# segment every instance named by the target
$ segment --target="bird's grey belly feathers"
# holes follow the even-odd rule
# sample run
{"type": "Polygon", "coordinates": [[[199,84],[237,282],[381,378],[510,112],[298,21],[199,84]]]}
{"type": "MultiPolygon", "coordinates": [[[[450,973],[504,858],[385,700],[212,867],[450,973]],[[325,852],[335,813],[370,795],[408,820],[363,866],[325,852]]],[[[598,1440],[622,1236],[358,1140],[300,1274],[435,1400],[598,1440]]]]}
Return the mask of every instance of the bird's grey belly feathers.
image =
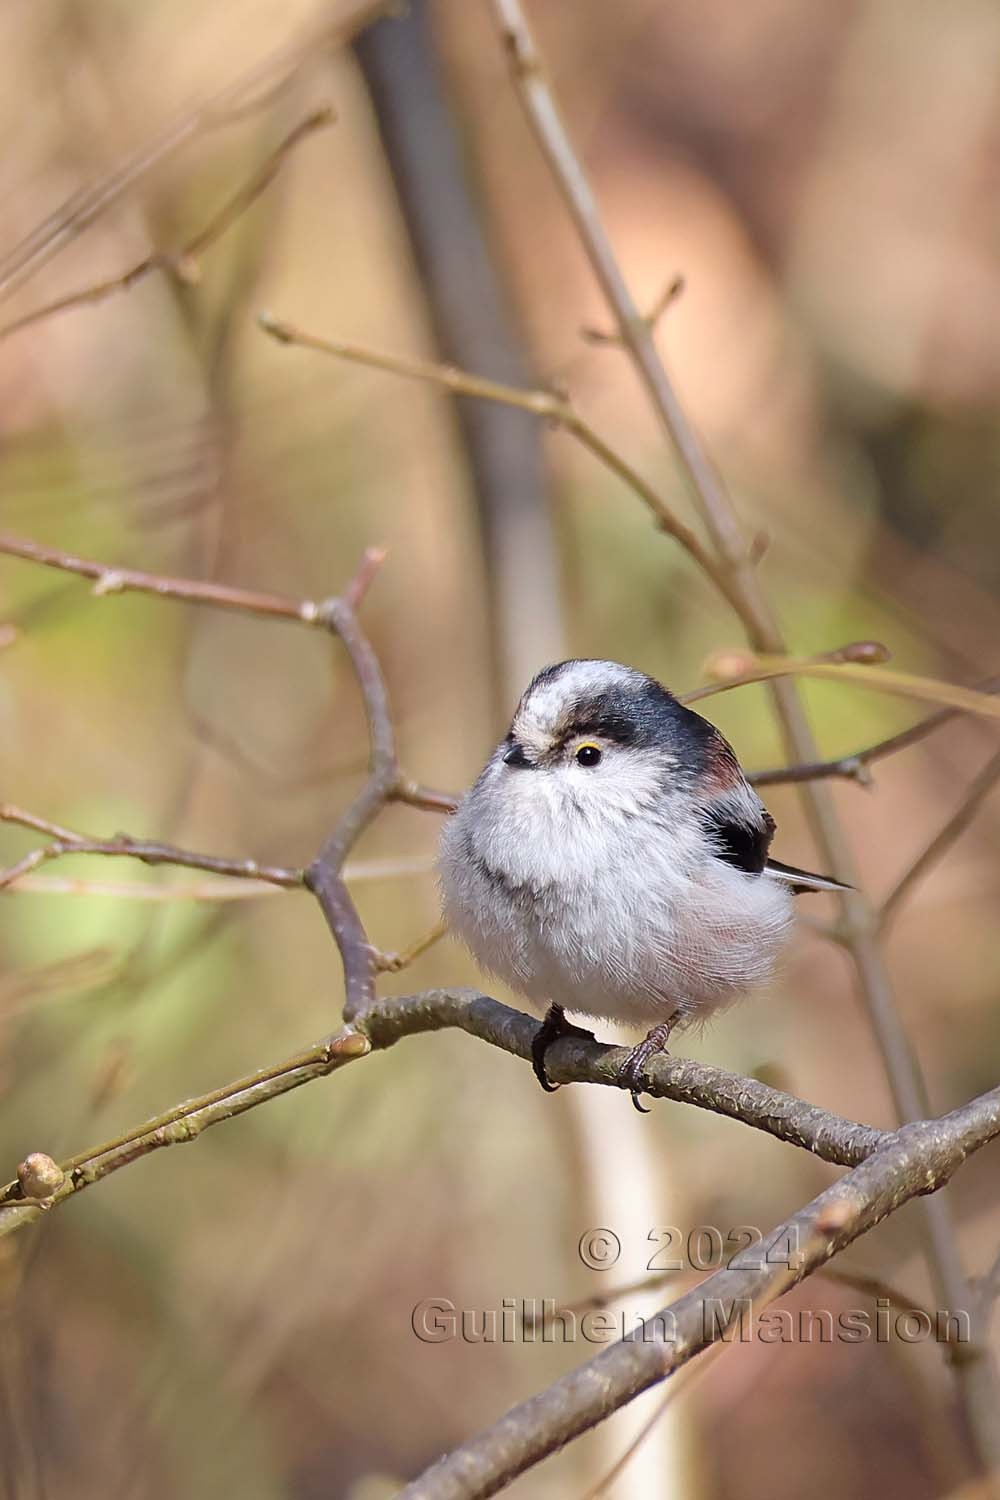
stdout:
{"type": "Polygon", "coordinates": [[[706,854],[703,841],[673,827],[670,839],[658,840],[646,820],[611,845],[603,836],[599,849],[591,846],[584,832],[550,851],[544,870],[527,874],[513,842],[477,836],[483,824],[464,803],[445,829],[440,866],[444,913],[450,928],[465,942],[481,965],[541,1009],[553,1001],[576,1013],[648,1026],[677,1013],[681,1022],[705,1018],[721,1005],[769,976],[792,919],[789,889],[765,873],[749,874],[706,854]]]}

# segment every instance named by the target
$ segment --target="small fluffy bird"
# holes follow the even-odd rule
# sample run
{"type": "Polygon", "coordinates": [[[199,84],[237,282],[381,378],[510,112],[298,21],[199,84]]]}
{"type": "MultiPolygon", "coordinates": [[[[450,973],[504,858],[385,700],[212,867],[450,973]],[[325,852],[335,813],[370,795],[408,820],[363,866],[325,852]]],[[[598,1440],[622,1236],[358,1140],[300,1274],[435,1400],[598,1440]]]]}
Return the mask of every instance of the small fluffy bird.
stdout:
{"type": "Polygon", "coordinates": [[[549,1091],[544,1052],[559,1035],[574,1031],[563,1011],[652,1028],[631,1052],[620,1077],[638,1109],[645,1065],[677,1026],[700,1021],[770,976],[792,922],[793,894],[847,887],[768,857],[776,824],[748,782],[730,745],[716,728],[648,675],[612,661],[577,658],[539,671],[521,698],[509,731],[444,829],[438,864],[445,920],[482,966],[546,1013],[534,1046],[534,1072],[549,1091]]]}

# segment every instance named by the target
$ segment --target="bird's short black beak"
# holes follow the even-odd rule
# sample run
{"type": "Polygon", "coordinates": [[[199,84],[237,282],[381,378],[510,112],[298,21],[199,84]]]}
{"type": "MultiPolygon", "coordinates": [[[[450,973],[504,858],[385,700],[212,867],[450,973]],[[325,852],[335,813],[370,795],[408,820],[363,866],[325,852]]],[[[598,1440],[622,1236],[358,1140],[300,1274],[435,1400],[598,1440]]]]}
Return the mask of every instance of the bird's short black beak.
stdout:
{"type": "Polygon", "coordinates": [[[505,765],[516,768],[531,768],[532,764],[528,759],[522,746],[514,741],[503,755],[503,761],[505,765]]]}

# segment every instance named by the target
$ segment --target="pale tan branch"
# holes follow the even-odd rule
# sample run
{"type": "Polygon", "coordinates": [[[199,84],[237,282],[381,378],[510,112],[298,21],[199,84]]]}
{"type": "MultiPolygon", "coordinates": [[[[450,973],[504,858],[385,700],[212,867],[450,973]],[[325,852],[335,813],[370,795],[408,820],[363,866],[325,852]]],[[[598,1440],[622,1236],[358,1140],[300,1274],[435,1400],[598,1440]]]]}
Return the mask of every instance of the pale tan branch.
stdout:
{"type": "MultiPolygon", "coordinates": [[[[92,897],[163,904],[187,902],[213,904],[254,900],[278,894],[284,886],[246,877],[176,883],[133,881],[107,881],[55,875],[34,875],[30,873],[18,876],[14,881],[0,882],[16,892],[33,895],[92,897]]],[[[406,855],[377,859],[350,861],[344,866],[343,875],[348,885],[410,878],[431,873],[435,867],[431,855],[406,855]]]]}
{"type": "Polygon", "coordinates": [[[736,603],[728,580],[698,536],[678,518],[659,492],[580,414],[566,396],[545,390],[522,390],[447,365],[373,350],[356,344],[322,338],[264,313],[257,319],[262,330],[281,343],[307,348],[353,363],[437,386],[455,395],[490,401],[526,411],[565,430],[634,492],[653,514],[659,528],[680,544],[734,607],[736,603]]]}
{"type": "Polygon", "coordinates": [[[101,563],[7,533],[0,533],[0,554],[15,557],[94,581],[93,595],[99,598],[130,592],[138,592],[194,604],[202,604],[265,617],[285,619],[323,628],[319,603],[309,600],[297,600],[286,596],[237,588],[215,582],[185,579],[101,563]]]}
{"type": "Polygon", "coordinates": [[[831,660],[828,653],[821,657],[797,657],[726,651],[713,656],[706,665],[706,672],[716,680],[685,695],[684,701],[690,704],[735,688],[790,677],[808,677],[854,684],[887,694],[945,706],[955,711],[1000,721],[1000,700],[994,695],[958,685],[853,659],[831,660]]]}
{"type": "Polygon", "coordinates": [[[657,1405],[611,1468],[583,1495],[582,1500],[601,1500],[609,1494],[613,1485],[665,1415],[667,1408],[692,1384],[704,1373],[723,1350],[725,1346],[717,1343],[696,1365],[689,1365],[672,1380],[657,1405]]]}

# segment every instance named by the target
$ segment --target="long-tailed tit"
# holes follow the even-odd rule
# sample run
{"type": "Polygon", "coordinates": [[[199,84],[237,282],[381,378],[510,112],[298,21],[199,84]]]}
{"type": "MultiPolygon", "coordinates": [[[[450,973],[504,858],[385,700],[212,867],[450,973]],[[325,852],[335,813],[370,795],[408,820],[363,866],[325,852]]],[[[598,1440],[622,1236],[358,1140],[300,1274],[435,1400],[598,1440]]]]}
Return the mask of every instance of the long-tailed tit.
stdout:
{"type": "Polygon", "coordinates": [[[545,1089],[544,1050],[569,1027],[563,1010],[653,1028],[630,1054],[621,1076],[637,1105],[645,1065],[677,1026],[702,1019],[769,976],[791,926],[794,893],[845,888],[838,883],[769,858],[775,823],[749,784],[730,745],[712,724],[684,706],[653,678],[615,662],[572,659],[543,669],[524,692],[509,731],[444,829],[439,864],[445,920],[483,966],[546,1013],[534,1047],[535,1072],[545,1089]]]}

